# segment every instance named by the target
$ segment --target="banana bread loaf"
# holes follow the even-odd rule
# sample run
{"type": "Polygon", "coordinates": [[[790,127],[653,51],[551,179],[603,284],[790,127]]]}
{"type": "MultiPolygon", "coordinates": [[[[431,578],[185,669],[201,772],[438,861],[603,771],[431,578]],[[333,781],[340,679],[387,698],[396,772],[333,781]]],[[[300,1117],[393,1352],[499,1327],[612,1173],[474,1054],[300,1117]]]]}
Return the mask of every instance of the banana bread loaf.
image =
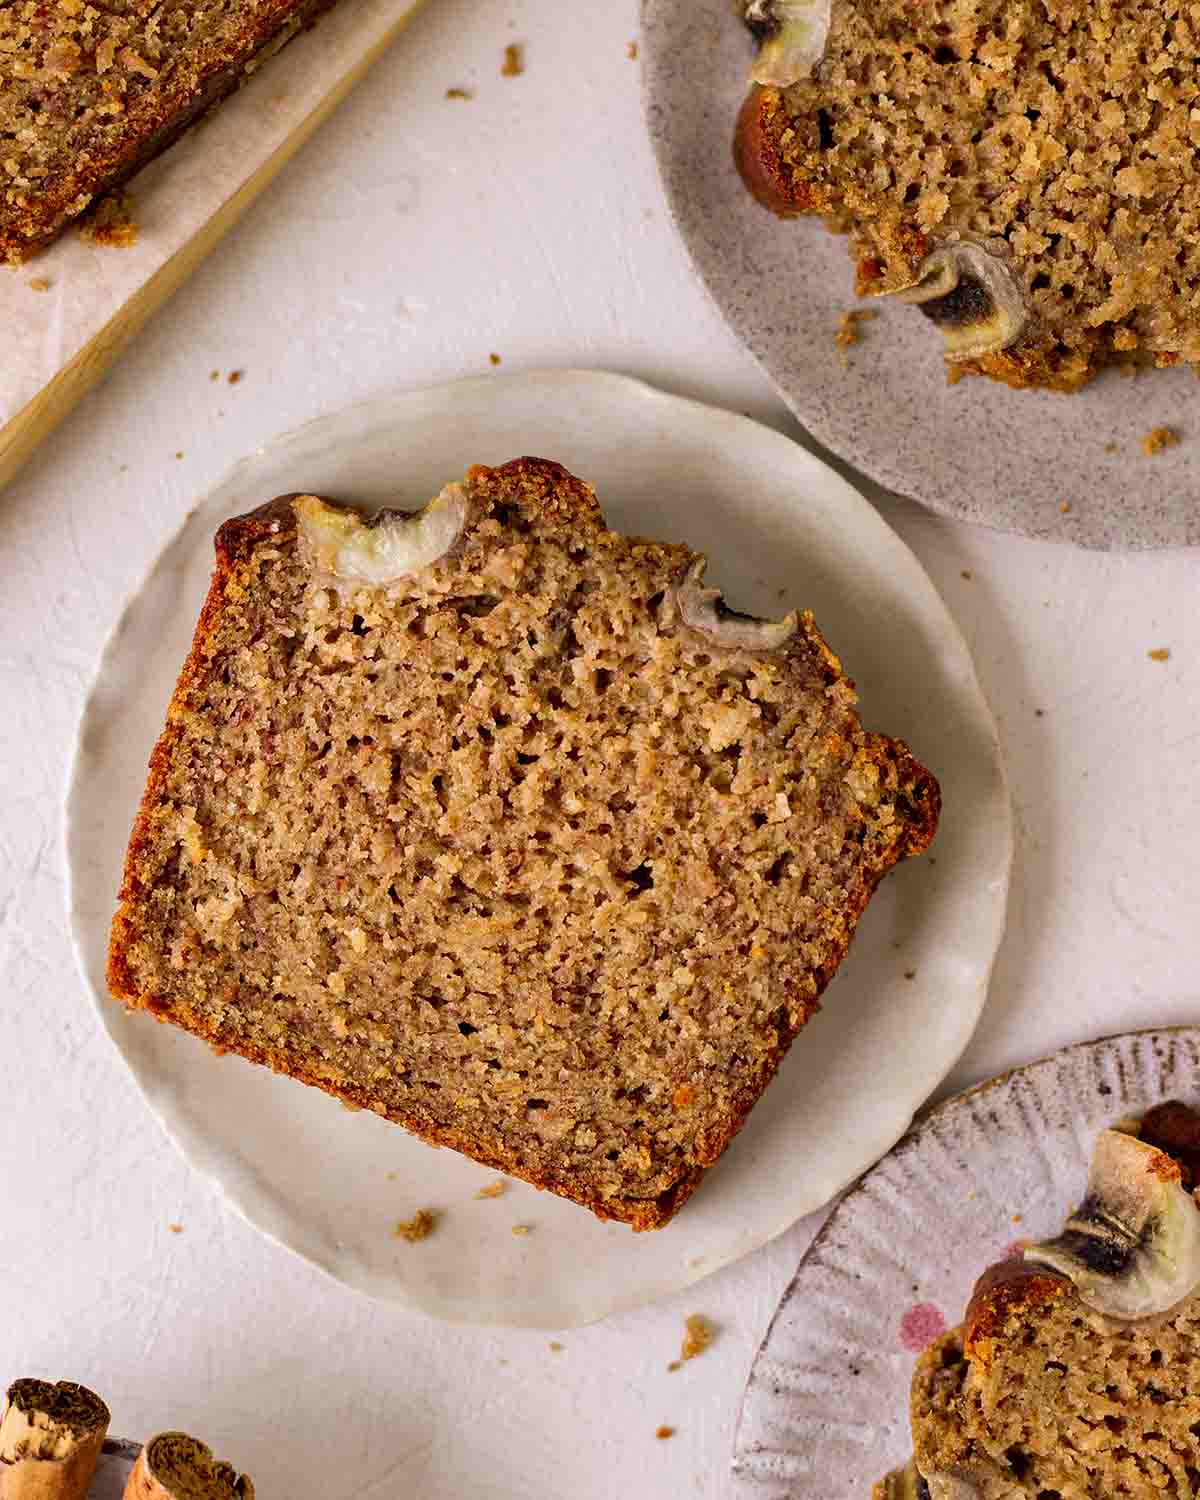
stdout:
{"type": "Polygon", "coordinates": [[[782,214],[816,213],[850,234],[860,295],[893,294],[918,304],[946,336],[945,354],[959,373],[983,373],[1012,385],[1074,390],[1109,362],[1200,362],[1200,79],[1196,71],[1200,24],[1192,10],[1149,0],[931,0],[751,0],[746,17],[765,40],[737,132],[736,154],[744,177],[761,201],[782,214]]]}
{"type": "Polygon", "coordinates": [[[915,1460],[876,1487],[876,1500],[1046,1500],[1193,1500],[1200,1482],[1200,1211],[1193,1194],[1200,1116],[1172,1102],[1150,1112],[1142,1122],[1104,1132],[1096,1148],[1085,1198],[1068,1220],[1063,1234],[985,1272],[975,1287],[963,1325],[940,1338],[920,1357],[910,1401],[915,1460]]]}
{"type": "Polygon", "coordinates": [[[0,258],[18,264],[51,240],[98,196],[123,182],[181,135],[207,108],[239,85],[256,67],[334,0],[200,0],[196,3],[143,0],[8,0],[0,6],[0,258]]]}
{"type": "Polygon", "coordinates": [[[940,806],[937,784],[900,743],[862,730],[852,687],[807,613],[768,623],[733,613],[701,580],[705,561],[685,547],[626,538],[607,530],[593,491],[554,463],[526,458],[496,469],[475,468],[414,517],[385,512],[373,521],[315,496],[287,497],[220,528],[213,583],[159,743],[129,849],[109,961],[112,994],[224,1047],[373,1110],[423,1136],[645,1230],[666,1223],[726,1147],[819,1002],[877,882],[895,862],[930,842],[940,806]]]}

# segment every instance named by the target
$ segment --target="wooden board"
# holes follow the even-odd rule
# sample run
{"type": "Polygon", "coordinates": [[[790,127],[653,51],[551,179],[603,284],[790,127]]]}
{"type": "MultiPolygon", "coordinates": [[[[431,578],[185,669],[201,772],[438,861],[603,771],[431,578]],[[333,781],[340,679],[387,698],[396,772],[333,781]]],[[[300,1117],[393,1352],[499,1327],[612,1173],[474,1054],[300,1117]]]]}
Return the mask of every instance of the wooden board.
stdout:
{"type": "Polygon", "coordinates": [[[21,268],[0,268],[0,327],[5,329],[5,350],[0,365],[0,489],[102,375],[150,316],[169,298],[354,86],[419,7],[423,0],[342,0],[315,28],[297,37],[240,90],[132,182],[137,241],[129,250],[91,244],[71,227],[55,245],[21,268]]]}

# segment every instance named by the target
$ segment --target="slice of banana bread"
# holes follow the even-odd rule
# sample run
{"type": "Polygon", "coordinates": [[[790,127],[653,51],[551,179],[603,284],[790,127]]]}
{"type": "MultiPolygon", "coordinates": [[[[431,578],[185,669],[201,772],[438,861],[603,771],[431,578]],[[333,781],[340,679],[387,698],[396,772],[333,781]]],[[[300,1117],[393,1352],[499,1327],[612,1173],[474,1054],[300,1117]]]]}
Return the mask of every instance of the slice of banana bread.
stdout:
{"type": "Polygon", "coordinates": [[[0,259],[18,264],[51,240],[98,196],[120,184],[181,135],[204,110],[238,86],[266,58],[334,0],[200,0],[196,2],[138,0],[7,0],[0,4],[0,259]]]}
{"type": "Polygon", "coordinates": [[[1072,390],[1110,362],[1200,362],[1200,168],[1200,85],[1195,68],[1200,26],[1192,11],[1147,0],[956,0],[955,4],[880,0],[752,0],[746,18],[766,37],[737,133],[737,157],[747,183],[762,201],[782,214],[818,213],[850,233],[861,295],[894,293],[920,305],[946,336],[946,355],[959,372],[986,374],[1012,385],[1072,390]]]}
{"type": "Polygon", "coordinates": [[[1059,1237],[988,1269],[976,1284],[963,1325],[936,1341],[918,1361],[910,1399],[915,1461],[877,1486],[876,1500],[1045,1500],[1194,1500],[1200,1476],[1200,1214],[1192,1189],[1200,1117],[1174,1102],[1152,1111],[1142,1122],[1103,1133],[1096,1149],[1086,1195],[1059,1237]]]}
{"type": "Polygon", "coordinates": [[[937,784],[900,743],[863,731],[850,684],[807,613],[771,624],[734,613],[701,580],[705,561],[685,547],[627,538],[607,530],[592,489],[551,462],[524,458],[497,469],[475,468],[414,517],[387,512],[373,521],[314,496],[286,497],[219,530],[215,577],[157,749],[128,854],[109,963],[112,994],[227,1048],[378,1112],[421,1135],[643,1229],[665,1224],[724,1150],[813,1012],[880,877],[931,840],[940,806],[937,784]]]}

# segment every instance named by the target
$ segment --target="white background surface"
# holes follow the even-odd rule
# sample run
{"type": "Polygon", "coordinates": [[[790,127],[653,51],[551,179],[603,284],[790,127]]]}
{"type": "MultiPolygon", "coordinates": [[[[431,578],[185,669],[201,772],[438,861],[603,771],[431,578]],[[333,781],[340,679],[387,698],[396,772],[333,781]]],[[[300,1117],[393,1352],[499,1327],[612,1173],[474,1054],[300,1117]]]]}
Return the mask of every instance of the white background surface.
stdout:
{"type": "MultiPolygon", "coordinates": [[[[255,1475],[261,1496],[343,1500],[725,1496],[734,1414],[751,1357],[813,1226],[798,1226],[766,1250],[671,1303],[567,1336],[555,1354],[542,1334],[481,1333],[439,1326],[345,1293],[253,1234],[166,1147],[84,1000],[65,933],[59,810],[74,727],[101,644],[152,554],[231,461],[306,418],[379,391],[487,371],[493,349],[506,367],[608,365],[790,428],[780,403],[705,302],[667,220],[639,114],[635,0],[584,8],[550,0],[432,0],[394,50],[44,452],[0,498],[0,733],[3,737],[0,898],[5,1070],[0,1119],[0,1378],[32,1372],[90,1380],[111,1400],[116,1431],[138,1435],[178,1422],[197,1430],[255,1475]],[[665,1371],[692,1310],[721,1325],[717,1345],[676,1375],[665,1371]],[[502,46],[527,42],[527,74],[500,78],[502,46]],[[212,369],[247,371],[238,386],[209,382],[212,369]],[[475,88],[472,102],[444,100],[453,84],[475,88]],[[659,1422],[679,1428],[669,1443],[653,1439],[659,1422]]],[[[1198,1018],[1196,835],[1200,656],[1193,555],[1089,555],[969,529],[885,500],[881,509],[923,560],[970,640],[1009,755],[1020,837],[1010,926],[982,1027],[950,1084],[960,1085],[1084,1036],[1198,1018]]]]}

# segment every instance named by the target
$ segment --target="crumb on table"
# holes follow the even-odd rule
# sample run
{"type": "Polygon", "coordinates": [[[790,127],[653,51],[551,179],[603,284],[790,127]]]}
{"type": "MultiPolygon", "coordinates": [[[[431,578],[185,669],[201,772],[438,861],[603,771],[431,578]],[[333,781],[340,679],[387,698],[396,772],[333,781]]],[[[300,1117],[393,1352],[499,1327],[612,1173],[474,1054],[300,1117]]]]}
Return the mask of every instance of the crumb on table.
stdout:
{"type": "Polygon", "coordinates": [[[460,86],[453,86],[446,89],[445,96],[447,100],[459,100],[468,101],[474,98],[474,91],[460,86]]]}
{"type": "Polygon", "coordinates": [[[1147,654],[1150,659],[1157,662],[1165,662],[1169,660],[1171,653],[1169,648],[1165,647],[1160,647],[1149,650],[1147,654]]]}
{"type": "Polygon", "coordinates": [[[1153,429],[1142,437],[1141,442],[1142,451],[1148,457],[1153,457],[1165,449],[1176,446],[1180,443],[1180,437],[1174,430],[1166,426],[1160,426],[1153,429]]]}
{"type": "Polygon", "coordinates": [[[974,575],[972,570],[968,568],[961,569],[961,576],[964,580],[969,581],[973,580],[974,575]]]}
{"type": "Polygon", "coordinates": [[[498,1179],[493,1182],[480,1187],[473,1196],[477,1199],[497,1199],[503,1196],[507,1189],[507,1182],[503,1179],[498,1179]]]}
{"type": "Polygon", "coordinates": [[[656,1430],[655,1437],[660,1440],[665,1440],[670,1438],[674,1435],[676,1430],[674,1427],[665,1424],[659,1426],[656,1430]]]}
{"type": "Polygon", "coordinates": [[[429,1209],[419,1209],[410,1220],[397,1222],[394,1232],[394,1237],[403,1239],[409,1243],[418,1243],[428,1238],[436,1226],[436,1215],[429,1209]]]}
{"type": "Polygon", "coordinates": [[[686,1318],[685,1335],[681,1349],[681,1360],[687,1361],[699,1356],[711,1345],[715,1337],[715,1328],[702,1315],[694,1314],[686,1318]]]}
{"type": "Polygon", "coordinates": [[[1065,500],[1060,503],[1059,508],[1061,514],[1068,514],[1072,511],[1072,506],[1070,501],[1065,500]]]}
{"type": "Polygon", "coordinates": [[[1105,443],[1103,451],[1107,454],[1114,454],[1120,451],[1120,444],[1114,440],[1105,443]]]}
{"type": "Polygon", "coordinates": [[[504,60],[500,70],[502,76],[509,77],[519,76],[525,72],[524,43],[510,43],[505,47],[504,60]]]}

